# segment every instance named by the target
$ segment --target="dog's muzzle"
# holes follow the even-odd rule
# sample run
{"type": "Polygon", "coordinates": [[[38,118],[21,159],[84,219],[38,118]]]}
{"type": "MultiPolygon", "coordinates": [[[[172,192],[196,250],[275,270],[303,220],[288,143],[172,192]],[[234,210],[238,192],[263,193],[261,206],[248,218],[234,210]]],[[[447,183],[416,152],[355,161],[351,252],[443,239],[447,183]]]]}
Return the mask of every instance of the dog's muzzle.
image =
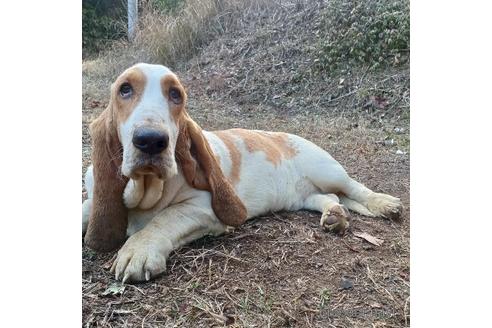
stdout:
{"type": "Polygon", "coordinates": [[[132,141],[133,145],[138,149],[144,153],[151,155],[155,155],[160,153],[167,149],[169,142],[169,136],[166,132],[159,130],[151,128],[145,127],[139,127],[134,131],[132,141]]]}

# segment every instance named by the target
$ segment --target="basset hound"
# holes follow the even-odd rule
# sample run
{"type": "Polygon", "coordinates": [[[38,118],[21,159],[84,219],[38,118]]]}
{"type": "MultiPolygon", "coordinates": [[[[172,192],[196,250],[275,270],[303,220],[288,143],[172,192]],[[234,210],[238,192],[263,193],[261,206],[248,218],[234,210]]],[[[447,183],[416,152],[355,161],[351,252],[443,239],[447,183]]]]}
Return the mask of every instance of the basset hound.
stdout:
{"type": "Polygon", "coordinates": [[[165,271],[167,258],[174,249],[206,235],[219,235],[251,218],[271,211],[308,209],[321,212],[320,225],[330,231],[342,234],[349,226],[349,209],[366,216],[396,219],[401,215],[402,205],[399,199],[386,194],[375,192],[349,177],[343,167],[324,150],[299,136],[286,133],[239,129],[216,131],[204,131],[186,112],[187,95],[177,76],[166,67],[140,63],[124,71],[112,85],[109,106],[89,125],[92,141],[92,166],[86,171],[85,182],[88,198],[83,204],[83,229],[86,245],[96,251],[107,252],[120,248],[111,269],[118,281],[133,282],[149,280],[165,271]]]}

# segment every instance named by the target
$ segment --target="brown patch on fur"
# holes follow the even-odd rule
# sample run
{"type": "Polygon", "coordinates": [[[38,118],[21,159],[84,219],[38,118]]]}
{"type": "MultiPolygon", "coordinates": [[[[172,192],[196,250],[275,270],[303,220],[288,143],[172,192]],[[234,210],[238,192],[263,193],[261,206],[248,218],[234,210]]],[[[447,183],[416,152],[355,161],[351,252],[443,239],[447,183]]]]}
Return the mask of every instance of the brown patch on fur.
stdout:
{"type": "Polygon", "coordinates": [[[184,88],[178,79],[174,74],[168,74],[161,79],[161,86],[162,92],[164,96],[168,101],[170,108],[171,114],[176,123],[178,122],[184,111],[185,106],[187,98],[187,96],[184,88]],[[169,96],[169,90],[172,88],[176,88],[180,92],[181,98],[178,102],[169,96]]]}
{"type": "Polygon", "coordinates": [[[126,237],[128,214],[128,210],[124,204],[122,195],[128,180],[127,178],[121,175],[122,152],[121,144],[118,140],[114,109],[111,102],[109,105],[101,114],[90,126],[90,131],[92,139],[92,157],[94,180],[94,190],[91,213],[85,238],[85,243],[91,248],[97,251],[104,252],[112,251],[122,245],[126,237]]]}
{"type": "Polygon", "coordinates": [[[131,68],[126,71],[120,76],[117,79],[113,84],[111,90],[111,96],[113,104],[115,118],[119,124],[126,121],[140,101],[146,85],[146,77],[142,71],[138,68],[131,68]],[[123,83],[129,83],[133,89],[133,94],[131,98],[127,99],[122,98],[119,93],[120,88],[123,83]]]}
{"type": "Polygon", "coordinates": [[[241,161],[241,154],[235,144],[234,137],[226,130],[219,131],[213,131],[214,134],[223,141],[229,152],[229,155],[232,163],[231,166],[231,172],[229,177],[232,184],[236,184],[240,181],[241,161]]]}
{"type": "Polygon", "coordinates": [[[216,216],[222,223],[232,226],[238,226],[246,221],[247,216],[247,212],[246,208],[223,173],[217,159],[202,132],[201,128],[184,112],[180,120],[180,130],[176,146],[176,157],[181,167],[186,180],[189,185],[195,188],[210,191],[212,198],[212,207],[216,216]]]}
{"type": "Polygon", "coordinates": [[[230,133],[234,134],[243,140],[249,152],[261,151],[265,153],[267,160],[274,164],[276,166],[284,159],[289,159],[295,156],[299,152],[290,144],[287,133],[273,132],[257,131],[241,129],[229,129],[230,133]]]}

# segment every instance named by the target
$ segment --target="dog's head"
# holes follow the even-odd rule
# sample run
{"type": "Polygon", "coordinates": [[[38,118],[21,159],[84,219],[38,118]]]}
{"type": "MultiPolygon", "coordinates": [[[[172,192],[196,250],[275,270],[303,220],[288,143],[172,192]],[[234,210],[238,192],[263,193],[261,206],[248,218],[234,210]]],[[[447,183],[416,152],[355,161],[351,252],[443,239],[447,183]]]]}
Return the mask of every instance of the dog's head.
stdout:
{"type": "Polygon", "coordinates": [[[153,175],[160,179],[165,180],[177,174],[179,166],[188,184],[195,188],[210,191],[212,195],[212,206],[216,215],[224,224],[237,226],[246,220],[246,209],[223,174],[213,153],[199,126],[190,118],[185,109],[187,95],[177,76],[164,66],[144,64],[138,64],[124,71],[112,85],[109,105],[91,125],[90,130],[92,138],[92,158],[94,169],[94,185],[93,206],[85,239],[86,244],[93,249],[101,251],[110,251],[121,245],[126,237],[127,219],[128,211],[123,202],[123,192],[129,177],[136,180],[144,175],[153,175]]]}

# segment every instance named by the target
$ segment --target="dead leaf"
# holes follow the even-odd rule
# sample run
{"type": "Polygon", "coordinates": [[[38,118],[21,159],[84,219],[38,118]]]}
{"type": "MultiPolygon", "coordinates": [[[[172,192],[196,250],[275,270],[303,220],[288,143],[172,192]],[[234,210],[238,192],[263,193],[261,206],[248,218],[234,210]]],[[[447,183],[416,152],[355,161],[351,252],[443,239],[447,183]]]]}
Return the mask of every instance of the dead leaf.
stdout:
{"type": "Polygon", "coordinates": [[[353,287],[353,283],[350,279],[342,278],[341,283],[340,285],[341,289],[345,290],[352,289],[353,287]]]}
{"type": "Polygon", "coordinates": [[[101,104],[101,102],[96,100],[94,100],[90,102],[90,108],[93,108],[102,107],[101,104]]]}
{"type": "Polygon", "coordinates": [[[116,259],[117,254],[116,253],[113,257],[102,265],[102,268],[108,270],[111,268],[113,263],[116,259]]]}
{"type": "Polygon", "coordinates": [[[226,319],[224,324],[227,325],[225,326],[231,325],[235,323],[235,318],[233,316],[227,315],[225,317],[226,319]]]}
{"type": "Polygon", "coordinates": [[[388,100],[380,96],[370,96],[369,99],[370,100],[369,102],[377,108],[381,109],[385,109],[389,104],[388,100]]]}
{"type": "Polygon", "coordinates": [[[124,292],[125,288],[126,287],[122,284],[116,283],[112,283],[102,294],[102,296],[115,295],[121,294],[124,292]]]}
{"type": "Polygon", "coordinates": [[[365,232],[353,232],[353,235],[357,237],[361,238],[372,244],[377,246],[381,246],[383,244],[384,240],[377,238],[365,232]]]}

